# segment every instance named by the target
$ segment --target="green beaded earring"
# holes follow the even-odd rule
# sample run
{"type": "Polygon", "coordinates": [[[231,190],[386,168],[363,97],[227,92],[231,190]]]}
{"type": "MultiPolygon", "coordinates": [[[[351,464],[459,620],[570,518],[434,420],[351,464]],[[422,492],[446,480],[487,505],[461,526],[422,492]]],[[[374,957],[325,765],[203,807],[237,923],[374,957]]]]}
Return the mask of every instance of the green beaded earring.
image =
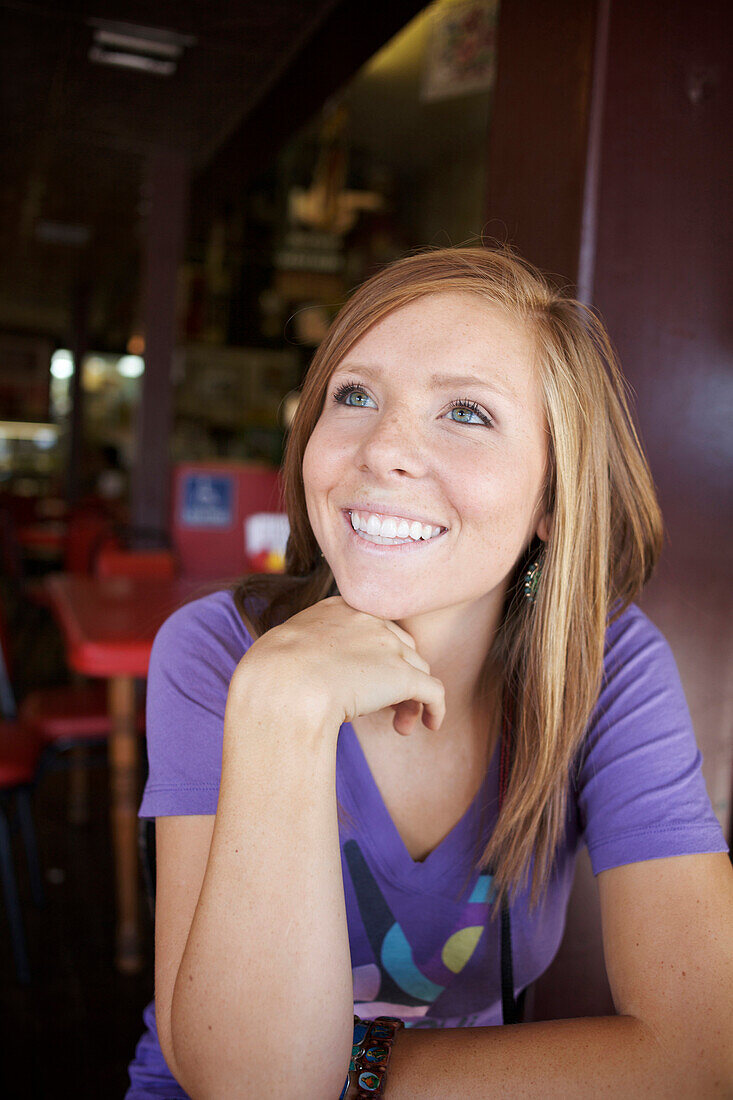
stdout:
{"type": "Polygon", "coordinates": [[[525,598],[533,605],[536,601],[536,596],[542,574],[542,559],[537,559],[528,568],[523,577],[523,587],[525,598]]]}

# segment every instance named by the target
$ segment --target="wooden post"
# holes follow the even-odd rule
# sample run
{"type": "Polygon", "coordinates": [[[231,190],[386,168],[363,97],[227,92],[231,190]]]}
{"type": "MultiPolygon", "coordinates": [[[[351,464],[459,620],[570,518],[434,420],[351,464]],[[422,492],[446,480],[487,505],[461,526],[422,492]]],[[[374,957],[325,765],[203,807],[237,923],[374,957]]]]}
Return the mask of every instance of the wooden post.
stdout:
{"type": "Polygon", "coordinates": [[[142,966],[139,920],[139,897],[137,835],[138,784],[138,749],[136,727],[135,684],[132,677],[115,677],[109,681],[109,708],[112,724],[108,745],[111,793],[111,821],[115,860],[116,884],[116,961],[117,969],[124,973],[137,973],[142,966]]]}
{"type": "Polygon", "coordinates": [[[72,350],[74,372],[71,381],[71,408],[69,430],[69,442],[67,476],[67,498],[70,505],[76,503],[81,495],[81,473],[84,438],[84,413],[83,362],[88,350],[89,286],[85,283],[80,283],[75,287],[72,315],[73,319],[72,350]]]}
{"type": "Polygon", "coordinates": [[[171,371],[176,338],[176,295],[178,266],[183,253],[188,187],[188,169],[184,158],[173,150],[157,151],[150,159],[148,174],[148,213],[144,255],[143,308],[145,331],[145,368],[137,419],[135,459],[131,490],[131,516],[133,525],[141,533],[137,542],[154,544],[165,539],[168,525],[169,454],[172,413],[171,371]]]}

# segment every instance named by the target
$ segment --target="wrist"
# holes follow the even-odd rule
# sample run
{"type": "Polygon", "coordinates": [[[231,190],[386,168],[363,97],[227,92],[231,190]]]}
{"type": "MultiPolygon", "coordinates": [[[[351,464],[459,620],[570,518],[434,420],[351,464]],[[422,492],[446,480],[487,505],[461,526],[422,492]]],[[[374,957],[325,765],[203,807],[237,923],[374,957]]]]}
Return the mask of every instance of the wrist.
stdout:
{"type": "Polygon", "coordinates": [[[340,723],[333,714],[325,688],[304,683],[293,676],[284,676],[254,663],[249,665],[243,660],[237,668],[230,684],[226,707],[225,728],[238,726],[270,728],[287,726],[298,733],[298,741],[311,747],[326,743],[336,744],[340,723]]]}
{"type": "Polygon", "coordinates": [[[348,1076],[339,1100],[363,1100],[372,1096],[377,1100],[385,1095],[388,1068],[393,1045],[398,1031],[404,1027],[403,1022],[395,1017],[381,1016],[372,1021],[365,1021],[354,1015],[354,1027],[352,1053],[348,1076]]]}

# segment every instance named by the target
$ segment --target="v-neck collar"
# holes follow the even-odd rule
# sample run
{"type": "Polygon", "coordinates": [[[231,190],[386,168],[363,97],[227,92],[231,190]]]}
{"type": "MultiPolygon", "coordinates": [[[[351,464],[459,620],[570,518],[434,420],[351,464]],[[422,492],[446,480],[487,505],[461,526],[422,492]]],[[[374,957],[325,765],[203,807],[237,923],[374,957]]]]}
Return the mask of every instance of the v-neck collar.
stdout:
{"type": "Polygon", "coordinates": [[[387,808],[352,724],[347,722],[341,725],[337,754],[337,797],[355,819],[356,827],[355,838],[369,856],[370,864],[378,867],[396,886],[428,893],[443,893],[455,883],[458,888],[466,881],[468,869],[476,864],[477,855],[485,845],[485,836],[478,848],[481,813],[483,809],[486,830],[494,828],[498,807],[498,764],[500,743],[498,739],[481,786],[465,813],[438,845],[421,861],[413,860],[387,808]]]}

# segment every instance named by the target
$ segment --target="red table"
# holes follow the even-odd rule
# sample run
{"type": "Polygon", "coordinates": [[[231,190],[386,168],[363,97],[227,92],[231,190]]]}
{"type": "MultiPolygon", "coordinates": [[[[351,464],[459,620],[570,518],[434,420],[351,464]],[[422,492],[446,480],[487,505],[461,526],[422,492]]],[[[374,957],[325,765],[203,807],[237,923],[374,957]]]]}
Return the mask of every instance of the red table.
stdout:
{"type": "Polygon", "coordinates": [[[214,585],[188,579],[156,580],[120,577],[99,578],[82,575],[58,574],[46,578],[47,595],[64,634],[68,662],[72,669],[87,676],[107,678],[112,727],[109,742],[112,834],[116,877],[117,920],[116,935],[116,965],[124,973],[136,973],[142,965],[139,920],[138,888],[137,811],[139,751],[136,729],[135,678],[146,678],[152,644],[157,630],[172,611],[195,596],[211,591],[214,585]]]}

